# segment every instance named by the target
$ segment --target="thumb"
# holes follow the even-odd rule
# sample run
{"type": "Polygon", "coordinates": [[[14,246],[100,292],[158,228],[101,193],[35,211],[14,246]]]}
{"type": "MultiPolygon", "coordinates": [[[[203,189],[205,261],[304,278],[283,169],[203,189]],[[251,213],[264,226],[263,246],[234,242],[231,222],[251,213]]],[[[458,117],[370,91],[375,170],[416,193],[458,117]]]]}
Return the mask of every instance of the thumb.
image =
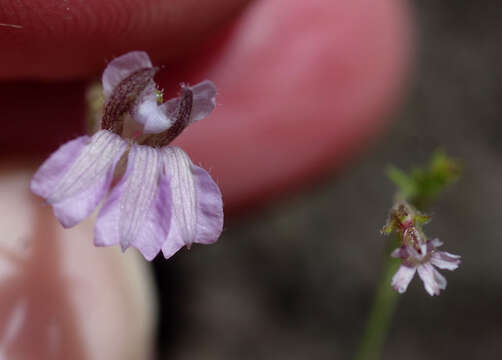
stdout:
{"type": "Polygon", "coordinates": [[[151,278],[142,260],[132,252],[125,254],[116,249],[96,249],[92,244],[92,219],[71,230],[64,230],[55,220],[50,208],[29,193],[30,168],[9,168],[4,166],[0,171],[0,226],[3,235],[0,244],[0,359],[88,359],[97,360],[149,359],[152,352],[152,340],[155,310],[151,278]]]}

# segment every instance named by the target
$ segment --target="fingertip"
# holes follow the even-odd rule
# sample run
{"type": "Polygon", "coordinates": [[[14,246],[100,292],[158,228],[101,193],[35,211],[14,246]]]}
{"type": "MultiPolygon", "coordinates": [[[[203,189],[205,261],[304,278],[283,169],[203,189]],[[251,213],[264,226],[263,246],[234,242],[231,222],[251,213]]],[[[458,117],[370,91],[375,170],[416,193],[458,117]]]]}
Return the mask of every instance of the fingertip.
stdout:
{"type": "Polygon", "coordinates": [[[187,1],[129,0],[109,0],[67,1],[48,0],[34,4],[28,1],[6,0],[0,9],[0,42],[3,48],[9,50],[3,52],[0,62],[0,79],[57,79],[80,78],[95,74],[102,70],[106,61],[131,50],[145,50],[156,60],[165,63],[180,56],[191,48],[198,45],[241,9],[250,0],[209,0],[187,1]]]}

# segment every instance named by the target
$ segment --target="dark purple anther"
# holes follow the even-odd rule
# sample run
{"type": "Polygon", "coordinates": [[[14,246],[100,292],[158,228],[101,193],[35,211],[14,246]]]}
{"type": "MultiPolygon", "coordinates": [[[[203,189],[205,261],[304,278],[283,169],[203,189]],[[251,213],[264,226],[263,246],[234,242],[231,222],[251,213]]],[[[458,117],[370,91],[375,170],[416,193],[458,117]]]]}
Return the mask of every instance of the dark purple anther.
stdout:
{"type": "Polygon", "coordinates": [[[122,132],[124,119],[123,116],[127,111],[129,111],[137,98],[153,78],[157,70],[156,68],[144,68],[133,73],[119,83],[114,91],[105,105],[104,114],[102,120],[101,128],[120,135],[122,132]]]}

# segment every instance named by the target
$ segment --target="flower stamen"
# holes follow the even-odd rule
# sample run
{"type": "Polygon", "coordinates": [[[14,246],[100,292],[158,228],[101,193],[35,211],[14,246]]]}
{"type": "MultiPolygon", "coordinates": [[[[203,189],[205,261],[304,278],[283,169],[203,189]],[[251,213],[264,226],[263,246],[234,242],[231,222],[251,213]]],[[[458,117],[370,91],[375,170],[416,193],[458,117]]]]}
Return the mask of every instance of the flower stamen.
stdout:
{"type": "Polygon", "coordinates": [[[123,129],[123,115],[128,111],[129,111],[141,92],[147,87],[152,80],[157,70],[158,69],[151,67],[153,68],[144,68],[134,72],[119,83],[105,105],[101,128],[120,135],[123,129]]]}
{"type": "Polygon", "coordinates": [[[144,140],[143,144],[155,147],[159,147],[167,145],[171,142],[190,124],[193,102],[193,91],[189,88],[183,85],[180,96],[180,101],[177,108],[176,118],[172,126],[164,132],[150,136],[144,140]]]}

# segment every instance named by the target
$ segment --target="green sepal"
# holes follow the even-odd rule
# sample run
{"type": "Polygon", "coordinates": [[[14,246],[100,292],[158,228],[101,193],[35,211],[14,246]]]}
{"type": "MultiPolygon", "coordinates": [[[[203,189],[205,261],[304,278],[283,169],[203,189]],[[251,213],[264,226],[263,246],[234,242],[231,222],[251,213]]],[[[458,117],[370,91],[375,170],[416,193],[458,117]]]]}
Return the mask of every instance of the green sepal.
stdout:
{"type": "Polygon", "coordinates": [[[414,223],[419,224],[421,225],[426,224],[431,220],[432,216],[423,214],[417,212],[413,217],[414,223]]]}
{"type": "MultiPolygon", "coordinates": [[[[423,208],[433,200],[441,192],[448,186],[459,179],[461,172],[461,165],[458,161],[449,157],[441,150],[436,150],[433,154],[428,164],[423,167],[415,167],[407,174],[403,171],[392,166],[388,167],[386,172],[391,181],[397,186],[399,195],[419,209],[423,208]]],[[[426,221],[429,219],[422,218],[417,221],[426,221]]]]}
{"type": "Polygon", "coordinates": [[[381,233],[386,235],[390,234],[396,229],[396,225],[395,221],[390,221],[381,229],[381,233]]]}
{"type": "Polygon", "coordinates": [[[387,166],[386,173],[389,178],[399,189],[399,193],[402,198],[408,199],[416,196],[417,190],[416,182],[403,171],[393,166],[387,166]]]}

